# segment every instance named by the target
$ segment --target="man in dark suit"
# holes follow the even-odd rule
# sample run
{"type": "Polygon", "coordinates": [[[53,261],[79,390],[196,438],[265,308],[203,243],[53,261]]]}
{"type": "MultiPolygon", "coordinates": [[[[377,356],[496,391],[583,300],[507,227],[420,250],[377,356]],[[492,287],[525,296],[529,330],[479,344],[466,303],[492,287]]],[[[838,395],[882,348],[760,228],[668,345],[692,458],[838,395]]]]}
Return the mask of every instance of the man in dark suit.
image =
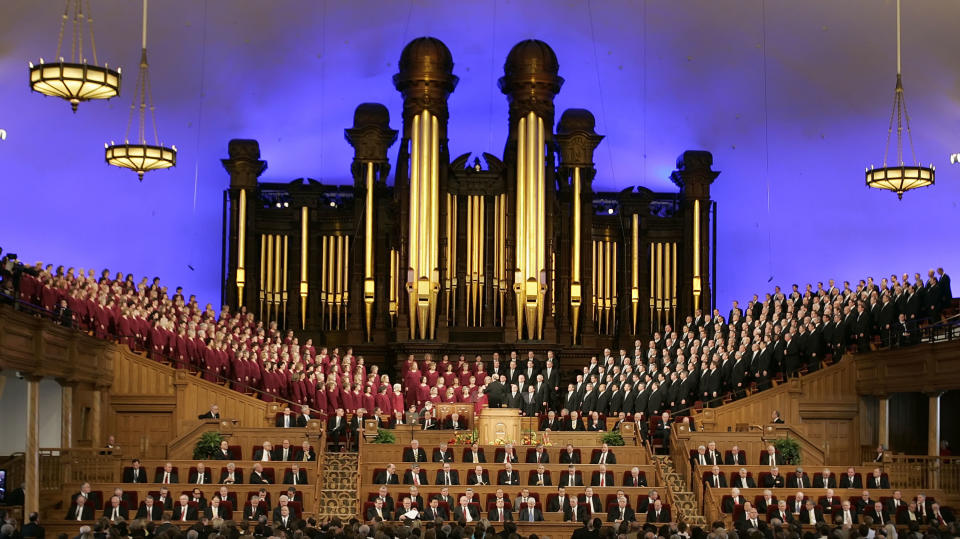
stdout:
{"type": "Polygon", "coordinates": [[[328,419],[327,426],[327,436],[331,444],[332,443],[338,445],[342,438],[346,436],[346,421],[343,408],[337,408],[336,412],[328,419]]]}
{"type": "Polygon", "coordinates": [[[219,448],[217,452],[213,456],[214,460],[233,460],[234,456],[232,452],[229,447],[229,444],[227,440],[222,440],[219,448]]]}
{"type": "Polygon", "coordinates": [[[279,447],[273,450],[273,456],[272,460],[281,462],[294,460],[295,451],[292,447],[288,439],[284,439],[279,447]]]}
{"type": "Polygon", "coordinates": [[[843,500],[841,503],[841,509],[835,514],[841,519],[844,524],[858,524],[858,512],[855,507],[853,507],[849,500],[843,500]]]}
{"type": "Polygon", "coordinates": [[[766,451],[761,455],[760,460],[760,465],[772,466],[779,465],[783,463],[782,458],[776,451],[775,447],[772,445],[768,445],[766,451]]]}
{"type": "Polygon", "coordinates": [[[410,441],[410,447],[405,448],[403,452],[403,462],[427,462],[427,456],[425,450],[420,447],[418,440],[415,439],[410,441]]]}
{"type": "Polygon", "coordinates": [[[868,482],[868,487],[876,489],[889,489],[890,487],[888,476],[884,476],[879,468],[874,468],[868,482]]]}
{"type": "Polygon", "coordinates": [[[250,503],[244,507],[242,520],[247,521],[258,521],[261,516],[266,517],[267,515],[267,507],[265,503],[261,504],[260,499],[257,494],[253,494],[250,499],[250,503]]]}
{"type": "Polygon", "coordinates": [[[813,479],[813,488],[837,488],[836,476],[827,468],[820,474],[816,475],[813,479]]]}
{"type": "Polygon", "coordinates": [[[703,481],[705,485],[715,488],[726,488],[727,484],[725,476],[720,471],[719,466],[713,466],[711,472],[705,475],[703,481]]]}
{"type": "Polygon", "coordinates": [[[463,462],[468,463],[484,463],[486,462],[484,449],[479,447],[478,443],[472,443],[470,450],[465,450],[463,457],[463,462]]]}
{"type": "Polygon", "coordinates": [[[599,453],[595,454],[591,460],[591,464],[617,464],[616,458],[614,454],[609,448],[608,443],[602,443],[601,449],[599,453]]]}
{"type": "Polygon", "coordinates": [[[788,478],[787,485],[788,488],[794,488],[803,489],[812,487],[811,479],[804,472],[802,468],[798,466],[792,476],[788,478]]]}
{"type": "Polygon", "coordinates": [[[173,512],[173,520],[182,521],[197,520],[198,516],[198,509],[189,505],[189,497],[185,494],[180,496],[178,503],[174,505],[173,512]]]}
{"type": "Polygon", "coordinates": [[[641,474],[639,469],[640,468],[636,466],[632,468],[630,473],[624,481],[623,486],[628,487],[643,487],[647,486],[647,482],[645,474],[641,474]]]}
{"type": "Polygon", "coordinates": [[[426,471],[420,469],[419,463],[414,463],[411,468],[404,473],[403,484],[412,485],[428,485],[426,471]]]}
{"type": "Polygon", "coordinates": [[[377,484],[399,484],[399,478],[394,464],[390,463],[385,470],[382,471],[377,474],[374,481],[377,484]]]}
{"type": "Polygon", "coordinates": [[[310,414],[310,407],[304,404],[301,408],[301,413],[297,417],[295,426],[299,428],[305,428],[312,417],[310,414]]]}
{"type": "Polygon", "coordinates": [[[657,423],[656,430],[654,431],[653,438],[661,440],[664,448],[669,451],[670,440],[672,425],[669,412],[664,411],[657,423]]]}
{"type": "Polygon", "coordinates": [[[744,515],[744,519],[738,522],[737,525],[741,537],[745,537],[749,536],[749,530],[754,529],[758,530],[766,536],[768,528],[767,523],[759,519],[759,514],[756,508],[752,508],[744,515]]]}
{"type": "Polygon", "coordinates": [[[460,418],[458,413],[454,412],[448,417],[444,423],[444,428],[448,430],[460,430],[466,428],[466,423],[464,419],[460,418]]]}
{"type": "Polygon", "coordinates": [[[273,524],[275,529],[290,532],[297,528],[297,522],[298,520],[291,509],[289,505],[278,508],[281,510],[279,516],[275,516],[273,524]]]}
{"type": "Polygon", "coordinates": [[[852,488],[859,489],[863,488],[862,482],[860,476],[853,467],[849,467],[846,474],[842,475],[840,479],[839,488],[852,488]]]}
{"type": "Polygon", "coordinates": [[[274,453],[272,443],[268,441],[264,441],[261,447],[256,449],[253,454],[253,460],[258,461],[265,462],[274,460],[274,453]]]}
{"type": "Polygon", "coordinates": [[[756,488],[755,482],[753,478],[749,476],[747,471],[745,468],[741,468],[739,471],[737,476],[733,478],[731,482],[731,486],[741,488],[756,488]]]}
{"type": "Polygon", "coordinates": [[[43,527],[38,524],[38,513],[33,512],[29,514],[28,521],[22,528],[20,536],[25,539],[44,539],[45,535],[45,531],[43,527]]]}
{"type": "Polygon", "coordinates": [[[872,518],[875,524],[882,526],[891,522],[890,520],[889,513],[883,508],[883,504],[879,501],[877,501],[870,507],[866,508],[862,513],[864,516],[868,516],[872,518]]]}
{"type": "Polygon", "coordinates": [[[541,421],[539,426],[539,430],[544,431],[548,430],[553,431],[560,430],[560,421],[556,417],[555,411],[549,410],[546,418],[541,421]]]}
{"type": "Polygon", "coordinates": [[[595,486],[606,487],[615,485],[613,472],[607,470],[605,464],[600,464],[598,470],[593,472],[591,475],[591,486],[595,486]]]}
{"type": "Polygon", "coordinates": [[[437,471],[435,485],[458,485],[460,484],[457,470],[451,470],[450,463],[444,463],[442,469],[437,471]]]}
{"type": "Polygon", "coordinates": [[[616,522],[618,523],[623,521],[632,522],[636,520],[635,514],[633,509],[627,506],[627,499],[621,496],[618,500],[617,505],[609,510],[607,516],[607,522],[616,522]]]}
{"type": "Polygon", "coordinates": [[[531,497],[527,501],[526,507],[522,508],[519,513],[517,521],[521,522],[538,522],[544,520],[543,515],[540,509],[536,508],[536,500],[531,497]]]}
{"type": "Polygon", "coordinates": [[[146,472],[141,468],[141,464],[139,458],[134,458],[131,462],[131,467],[125,468],[123,475],[123,483],[143,483],[147,482],[146,472]]]}
{"type": "Polygon", "coordinates": [[[490,510],[488,516],[488,520],[493,523],[498,522],[506,522],[513,521],[512,511],[507,507],[506,507],[503,499],[498,499],[496,502],[496,507],[490,510]]]}
{"type": "Polygon", "coordinates": [[[65,520],[72,520],[76,521],[85,520],[94,520],[94,510],[93,506],[87,503],[87,498],[81,494],[75,497],[74,502],[66,513],[65,520]]]}
{"type": "Polygon", "coordinates": [[[300,469],[298,464],[293,463],[290,470],[287,470],[284,475],[283,484],[292,485],[306,485],[308,481],[306,470],[300,469]]]}
{"type": "Polygon", "coordinates": [[[785,500],[779,500],[776,508],[768,514],[768,521],[775,518],[778,519],[783,523],[793,523],[795,520],[792,514],[787,507],[787,504],[785,500]]]}
{"type": "Polygon", "coordinates": [[[895,513],[896,523],[898,525],[910,525],[915,523],[918,525],[923,524],[922,520],[918,512],[917,504],[914,502],[910,502],[905,509],[895,513]]]}
{"type": "Polygon", "coordinates": [[[249,483],[253,485],[260,484],[269,484],[272,482],[269,478],[264,472],[263,468],[259,461],[254,464],[254,468],[250,475],[249,479],[249,483]]]}
{"type": "Polygon", "coordinates": [[[567,487],[574,486],[583,486],[582,477],[576,473],[576,469],[574,465],[570,465],[567,471],[561,473],[559,484],[567,487]]]}
{"type": "Polygon", "coordinates": [[[292,428],[296,426],[296,417],[291,411],[289,406],[284,406],[284,407],[280,415],[276,418],[275,425],[276,427],[285,428],[292,428]]]}
{"type": "Polygon", "coordinates": [[[163,507],[155,502],[153,495],[147,495],[144,501],[139,508],[136,514],[136,519],[142,519],[154,521],[161,519],[163,512],[163,507]]]}
{"type": "Polygon", "coordinates": [[[570,411],[570,417],[563,422],[563,430],[568,431],[578,431],[585,432],[585,428],[583,423],[577,411],[570,411]]]}
{"type": "Polygon", "coordinates": [[[592,487],[587,487],[581,497],[579,501],[582,507],[591,515],[600,515],[603,511],[602,504],[599,495],[594,494],[592,487]]]}
{"type": "Polygon", "coordinates": [[[434,521],[438,519],[444,520],[448,520],[447,510],[439,506],[439,500],[436,498],[432,498],[423,512],[423,521],[434,521]]]}
{"type": "Polygon", "coordinates": [[[931,527],[936,527],[945,530],[947,525],[955,521],[955,517],[950,510],[940,507],[939,503],[936,502],[931,504],[930,516],[928,517],[928,521],[931,527]]]}
{"type": "Polygon", "coordinates": [[[204,517],[209,520],[212,520],[216,518],[220,518],[226,521],[232,519],[232,511],[221,505],[221,500],[219,496],[214,496],[211,500],[209,506],[204,509],[204,517]]]}
{"type": "Polygon", "coordinates": [[[519,472],[513,470],[511,463],[507,462],[503,467],[505,468],[498,473],[498,485],[519,485],[519,472]]]}
{"type": "Polygon", "coordinates": [[[559,459],[559,463],[564,464],[580,464],[580,454],[574,450],[573,444],[567,444],[566,448],[560,455],[559,459]]]}
{"type": "Polygon", "coordinates": [[[179,482],[177,471],[174,470],[172,463],[167,462],[162,469],[157,472],[154,483],[169,484],[174,484],[179,482]]]}
{"type": "Polygon", "coordinates": [[[369,508],[366,513],[366,520],[371,521],[378,518],[384,521],[387,521],[391,520],[391,516],[390,511],[383,506],[383,502],[378,498],[374,500],[374,506],[369,508]]]}
{"type": "Polygon", "coordinates": [[[454,462],[454,453],[452,448],[449,448],[447,442],[441,442],[439,447],[434,449],[432,455],[432,462],[454,462]]]}
{"type": "Polygon", "coordinates": [[[109,505],[103,510],[103,517],[113,522],[119,521],[121,519],[128,520],[128,510],[126,507],[121,505],[121,500],[119,496],[112,496],[109,505]]]}
{"type": "Polygon", "coordinates": [[[580,505],[576,496],[570,496],[567,504],[563,509],[564,518],[562,519],[566,522],[587,522],[590,516],[587,508],[580,505]]]}
{"type": "Polygon", "coordinates": [[[475,506],[469,505],[467,496],[461,496],[458,504],[454,511],[453,519],[458,522],[472,522],[480,519],[480,515],[475,506]]]}
{"type": "Polygon", "coordinates": [[[212,479],[210,473],[206,468],[204,462],[198,462],[194,470],[190,471],[189,476],[189,484],[208,484],[212,483],[212,479]]]}
{"type": "Polygon", "coordinates": [[[799,523],[804,524],[813,525],[825,522],[823,513],[820,508],[816,506],[811,498],[807,498],[803,508],[799,513],[799,523]]]}
{"type": "Polygon", "coordinates": [[[310,444],[309,440],[304,440],[300,448],[296,450],[294,456],[294,460],[302,462],[316,462],[316,455],[310,444]]]}
{"type": "Polygon", "coordinates": [[[219,419],[220,415],[219,406],[216,404],[212,404],[209,411],[205,413],[198,416],[198,419],[202,420],[207,419],[219,419]]]}
{"type": "Polygon", "coordinates": [[[772,467],[770,474],[765,477],[762,486],[765,488],[785,488],[785,481],[783,476],[779,474],[779,469],[776,467],[772,467]]]}
{"type": "Polygon", "coordinates": [[[546,471],[544,464],[539,464],[536,471],[530,473],[528,483],[529,485],[552,486],[552,481],[550,473],[546,471]]]}
{"type": "Polygon", "coordinates": [[[544,444],[538,444],[535,451],[528,453],[526,457],[526,463],[534,463],[538,464],[543,463],[549,463],[549,453],[547,453],[543,445],[544,444]]]}
{"type": "Polygon", "coordinates": [[[738,505],[743,505],[746,500],[740,493],[739,488],[733,487],[729,496],[724,496],[722,499],[721,508],[724,513],[731,514],[734,512],[734,508],[738,505]]]}
{"type": "Polygon", "coordinates": [[[234,463],[227,463],[227,467],[222,472],[219,481],[220,484],[243,484],[243,478],[242,471],[237,469],[234,463]]]}

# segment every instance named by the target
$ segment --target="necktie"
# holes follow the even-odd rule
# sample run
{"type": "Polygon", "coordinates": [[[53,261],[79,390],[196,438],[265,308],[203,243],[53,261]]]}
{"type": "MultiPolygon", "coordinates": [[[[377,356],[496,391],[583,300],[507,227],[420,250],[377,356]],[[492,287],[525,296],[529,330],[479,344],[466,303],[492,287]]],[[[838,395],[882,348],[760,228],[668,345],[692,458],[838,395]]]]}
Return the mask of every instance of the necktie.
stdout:
{"type": "Polygon", "coordinates": [[[450,485],[452,484],[450,478],[450,476],[449,472],[446,472],[445,475],[445,484],[450,485]]]}
{"type": "Polygon", "coordinates": [[[530,522],[533,522],[534,520],[534,511],[528,509],[528,518],[530,522]]]}
{"type": "Polygon", "coordinates": [[[544,481],[543,480],[543,476],[542,474],[538,474],[538,484],[543,485],[544,481]]]}
{"type": "Polygon", "coordinates": [[[170,480],[170,476],[169,472],[164,472],[163,483],[165,484],[169,484],[170,480]]]}
{"type": "Polygon", "coordinates": [[[622,521],[625,517],[625,511],[622,507],[621,510],[620,518],[622,521]]]}
{"type": "Polygon", "coordinates": [[[113,513],[111,519],[111,520],[116,521],[119,515],[118,514],[118,507],[114,507],[113,509],[113,513]]]}
{"type": "Polygon", "coordinates": [[[882,527],[883,524],[883,519],[882,512],[877,512],[878,516],[879,522],[882,527]]]}
{"type": "Polygon", "coordinates": [[[577,519],[577,510],[575,507],[571,509],[571,512],[572,520],[576,521],[577,519]]]}
{"type": "Polygon", "coordinates": [[[606,453],[601,453],[601,457],[599,462],[602,464],[605,464],[606,457],[606,453]]]}
{"type": "Polygon", "coordinates": [[[752,519],[751,521],[752,523],[752,527],[754,528],[758,528],[757,520],[756,519],[752,519]]]}
{"type": "Polygon", "coordinates": [[[503,510],[501,509],[502,510],[498,510],[499,515],[498,520],[501,522],[503,522],[504,518],[503,514],[503,510]]]}
{"type": "Polygon", "coordinates": [[[716,476],[714,476],[715,487],[719,488],[719,476],[714,475],[716,476]]]}
{"type": "Polygon", "coordinates": [[[844,522],[845,524],[852,523],[849,510],[845,510],[844,513],[844,522]]]}
{"type": "Polygon", "coordinates": [[[414,462],[418,462],[419,454],[418,456],[418,451],[414,451],[413,454],[413,456],[414,462]]]}
{"type": "Polygon", "coordinates": [[[701,454],[700,457],[700,463],[701,465],[705,465],[706,464],[704,455],[701,454]]]}
{"type": "Polygon", "coordinates": [[[420,485],[419,474],[413,474],[413,476],[414,484],[419,486],[420,485]]]}
{"type": "Polygon", "coordinates": [[[603,487],[605,486],[605,473],[601,473],[600,480],[600,486],[603,487]]]}
{"type": "Polygon", "coordinates": [[[297,485],[298,483],[298,473],[293,473],[292,475],[292,479],[293,485],[297,485]]]}
{"type": "Polygon", "coordinates": [[[132,482],[138,482],[139,469],[134,469],[133,472],[134,481],[132,482]]]}
{"type": "Polygon", "coordinates": [[[945,525],[945,522],[941,514],[938,513],[937,516],[938,521],[941,526],[945,525]]]}
{"type": "Polygon", "coordinates": [[[197,484],[203,484],[204,480],[204,475],[202,474],[198,474],[197,479],[197,484]]]}
{"type": "Polygon", "coordinates": [[[568,477],[568,482],[569,486],[574,486],[574,475],[572,474],[571,473],[568,477]]]}
{"type": "Polygon", "coordinates": [[[82,521],[82,516],[83,510],[82,512],[83,507],[82,506],[78,506],[77,509],[77,515],[76,520],[80,521],[81,519],[82,521]]]}
{"type": "Polygon", "coordinates": [[[472,522],[472,516],[469,507],[464,507],[464,511],[465,517],[467,522],[472,522]]]}
{"type": "Polygon", "coordinates": [[[187,519],[187,506],[181,506],[182,517],[181,518],[182,521],[186,521],[187,519]]]}

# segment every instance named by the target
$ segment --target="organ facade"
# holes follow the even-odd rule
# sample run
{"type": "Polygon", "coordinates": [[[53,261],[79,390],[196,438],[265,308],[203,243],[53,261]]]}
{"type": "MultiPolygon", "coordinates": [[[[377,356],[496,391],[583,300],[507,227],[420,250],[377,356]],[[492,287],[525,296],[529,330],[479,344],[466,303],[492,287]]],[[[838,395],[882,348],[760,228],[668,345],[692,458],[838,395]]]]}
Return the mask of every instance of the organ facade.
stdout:
{"type": "Polygon", "coordinates": [[[679,191],[658,194],[640,186],[610,193],[593,190],[595,150],[603,142],[590,111],[570,108],[556,118],[553,100],[563,85],[557,57],[547,44],[533,39],[520,42],[509,53],[498,86],[509,102],[509,134],[501,155],[449,155],[447,103],[458,84],[451,52],[437,38],[416,38],[404,48],[393,83],[404,99],[400,130],[391,129],[388,108],[374,103],[359,104],[344,138],[354,149],[351,185],[327,185],[306,178],[284,183],[258,181],[266,166],[255,140],[231,140],[224,164],[231,182],[224,194],[223,301],[234,309],[240,307],[329,345],[350,344],[373,355],[435,350],[449,342],[491,347],[519,342],[561,350],[626,347],[671,323],[675,327],[697,307],[708,314],[713,307],[716,205],[710,198],[710,185],[717,176],[709,151],[684,151],[670,177],[679,191]]]}

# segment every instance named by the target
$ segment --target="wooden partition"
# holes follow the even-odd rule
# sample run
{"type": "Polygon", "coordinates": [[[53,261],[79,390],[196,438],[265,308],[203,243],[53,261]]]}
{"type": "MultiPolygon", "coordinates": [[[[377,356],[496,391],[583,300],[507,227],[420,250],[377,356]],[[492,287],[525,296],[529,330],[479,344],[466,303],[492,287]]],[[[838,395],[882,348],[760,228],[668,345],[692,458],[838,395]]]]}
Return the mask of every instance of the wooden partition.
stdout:
{"type": "Polygon", "coordinates": [[[785,426],[794,429],[796,435],[804,437],[812,447],[822,448],[824,462],[831,464],[859,463],[860,449],[859,403],[857,394],[856,375],[853,359],[848,356],[836,364],[799,378],[793,378],[776,387],[713,409],[706,409],[695,415],[695,424],[704,431],[713,432],[735,429],[738,424],[763,425],[768,422],[774,409],[779,411],[785,422],[785,426]]]}

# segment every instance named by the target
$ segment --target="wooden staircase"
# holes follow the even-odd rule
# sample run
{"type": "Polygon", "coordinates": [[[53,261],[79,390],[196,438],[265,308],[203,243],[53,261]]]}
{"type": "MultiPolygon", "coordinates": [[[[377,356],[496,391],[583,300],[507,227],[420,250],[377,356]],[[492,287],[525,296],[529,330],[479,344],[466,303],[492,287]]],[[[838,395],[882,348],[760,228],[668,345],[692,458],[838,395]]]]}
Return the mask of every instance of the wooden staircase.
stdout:
{"type": "Polygon", "coordinates": [[[664,497],[670,501],[673,512],[673,517],[677,522],[682,521],[691,526],[706,526],[706,521],[700,510],[700,506],[695,495],[688,487],[682,476],[674,468],[672,457],[668,455],[652,455],[653,462],[657,465],[659,475],[663,478],[662,482],[668,489],[664,497]]]}

